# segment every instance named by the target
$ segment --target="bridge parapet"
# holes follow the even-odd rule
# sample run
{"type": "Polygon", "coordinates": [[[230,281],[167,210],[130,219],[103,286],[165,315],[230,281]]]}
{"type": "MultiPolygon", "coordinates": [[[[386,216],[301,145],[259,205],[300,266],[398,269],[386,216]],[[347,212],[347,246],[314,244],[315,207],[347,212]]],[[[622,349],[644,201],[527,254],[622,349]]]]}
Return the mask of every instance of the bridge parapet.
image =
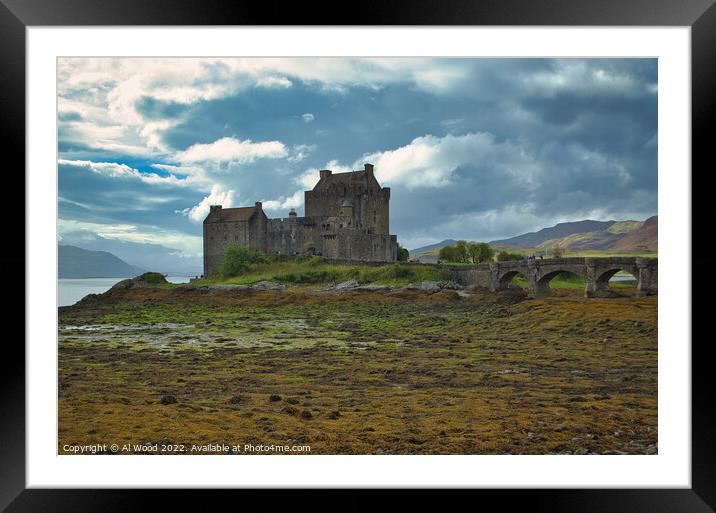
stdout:
{"type": "Polygon", "coordinates": [[[628,257],[572,257],[554,259],[538,259],[532,258],[523,260],[495,262],[451,268],[453,279],[465,285],[475,285],[495,291],[507,289],[515,275],[521,275],[527,279],[529,296],[534,297],[542,297],[551,295],[549,282],[561,273],[568,272],[581,276],[585,281],[585,297],[608,297],[614,295],[608,284],[610,280],[618,271],[625,271],[633,275],[637,281],[637,296],[658,294],[658,258],[628,257]]]}

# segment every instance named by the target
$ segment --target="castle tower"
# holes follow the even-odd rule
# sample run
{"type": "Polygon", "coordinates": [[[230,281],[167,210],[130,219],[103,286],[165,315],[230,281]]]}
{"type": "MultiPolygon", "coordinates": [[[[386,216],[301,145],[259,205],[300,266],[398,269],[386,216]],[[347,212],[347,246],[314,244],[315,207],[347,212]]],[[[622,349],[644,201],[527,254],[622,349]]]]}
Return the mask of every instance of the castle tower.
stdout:
{"type": "Polygon", "coordinates": [[[347,211],[343,201],[348,201],[352,208],[351,219],[351,226],[364,229],[370,234],[389,235],[389,209],[390,189],[381,187],[374,175],[374,165],[365,163],[363,170],[344,173],[333,173],[329,170],[320,170],[320,179],[312,191],[306,191],[305,198],[306,217],[322,218],[331,217],[343,217],[347,211]]]}

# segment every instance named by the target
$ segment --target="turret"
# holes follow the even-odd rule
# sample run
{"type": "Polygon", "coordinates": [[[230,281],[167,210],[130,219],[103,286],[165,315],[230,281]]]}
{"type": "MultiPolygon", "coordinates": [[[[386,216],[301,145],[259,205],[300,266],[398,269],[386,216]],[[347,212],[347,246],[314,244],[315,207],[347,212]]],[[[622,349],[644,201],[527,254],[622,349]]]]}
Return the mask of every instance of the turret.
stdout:
{"type": "Polygon", "coordinates": [[[327,179],[330,175],[331,177],[332,172],[331,170],[321,170],[319,171],[320,179],[322,180],[327,179]]]}

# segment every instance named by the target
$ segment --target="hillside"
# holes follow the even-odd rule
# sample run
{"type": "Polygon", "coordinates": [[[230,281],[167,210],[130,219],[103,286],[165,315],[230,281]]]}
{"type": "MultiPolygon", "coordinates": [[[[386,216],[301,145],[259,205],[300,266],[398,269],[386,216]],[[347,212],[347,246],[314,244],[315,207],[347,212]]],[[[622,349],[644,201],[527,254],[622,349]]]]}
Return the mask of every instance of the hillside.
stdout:
{"type": "Polygon", "coordinates": [[[111,278],[136,276],[145,272],[145,270],[127,263],[110,253],[103,251],[92,251],[69,245],[58,245],[58,272],[59,278],[97,278],[102,277],[111,278]]]}
{"type": "Polygon", "coordinates": [[[446,239],[442,241],[434,244],[432,244],[409,250],[409,258],[412,260],[418,260],[424,263],[436,263],[438,258],[437,256],[440,249],[456,242],[454,239],[446,239]]]}
{"type": "Polygon", "coordinates": [[[656,252],[658,251],[658,217],[654,216],[649,218],[637,229],[627,234],[614,244],[613,249],[624,252],[641,252],[645,250],[656,252]]]}
{"type": "Polygon", "coordinates": [[[489,244],[500,244],[519,247],[532,248],[551,240],[560,239],[575,234],[602,231],[606,230],[618,222],[615,221],[602,221],[585,220],[581,221],[560,223],[552,227],[542,229],[536,232],[531,232],[507,239],[493,241],[489,244]]]}
{"type": "MultiPolygon", "coordinates": [[[[528,255],[534,253],[550,253],[557,247],[570,254],[635,254],[656,253],[658,246],[658,217],[654,216],[644,221],[597,221],[587,220],[560,224],[534,232],[523,234],[507,239],[493,241],[488,244],[497,252],[504,251],[528,255]]],[[[452,238],[438,243],[410,251],[410,259],[428,263],[437,261],[440,248],[455,242],[452,238]]]]}

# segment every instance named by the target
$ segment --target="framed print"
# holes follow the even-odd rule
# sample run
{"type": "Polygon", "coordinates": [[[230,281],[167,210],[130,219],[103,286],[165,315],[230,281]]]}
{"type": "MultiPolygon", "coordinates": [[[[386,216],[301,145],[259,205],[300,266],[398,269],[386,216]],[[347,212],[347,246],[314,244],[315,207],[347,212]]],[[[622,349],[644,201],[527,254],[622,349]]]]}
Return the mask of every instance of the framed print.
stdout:
{"type": "Polygon", "coordinates": [[[710,380],[703,340],[693,331],[695,315],[705,304],[690,276],[707,265],[704,249],[692,260],[692,241],[701,241],[712,214],[691,209],[710,188],[704,167],[713,102],[716,8],[707,2],[537,5],[455,3],[448,6],[395,2],[358,13],[350,26],[288,10],[276,13],[215,3],[130,4],[2,0],[3,136],[21,163],[7,173],[26,221],[10,223],[9,279],[25,278],[25,337],[10,337],[3,391],[3,505],[8,511],[131,510],[149,494],[199,503],[210,493],[234,494],[257,488],[462,488],[548,511],[711,511],[716,502],[710,380]],[[182,488],[204,489],[190,497],[182,488]]]}

